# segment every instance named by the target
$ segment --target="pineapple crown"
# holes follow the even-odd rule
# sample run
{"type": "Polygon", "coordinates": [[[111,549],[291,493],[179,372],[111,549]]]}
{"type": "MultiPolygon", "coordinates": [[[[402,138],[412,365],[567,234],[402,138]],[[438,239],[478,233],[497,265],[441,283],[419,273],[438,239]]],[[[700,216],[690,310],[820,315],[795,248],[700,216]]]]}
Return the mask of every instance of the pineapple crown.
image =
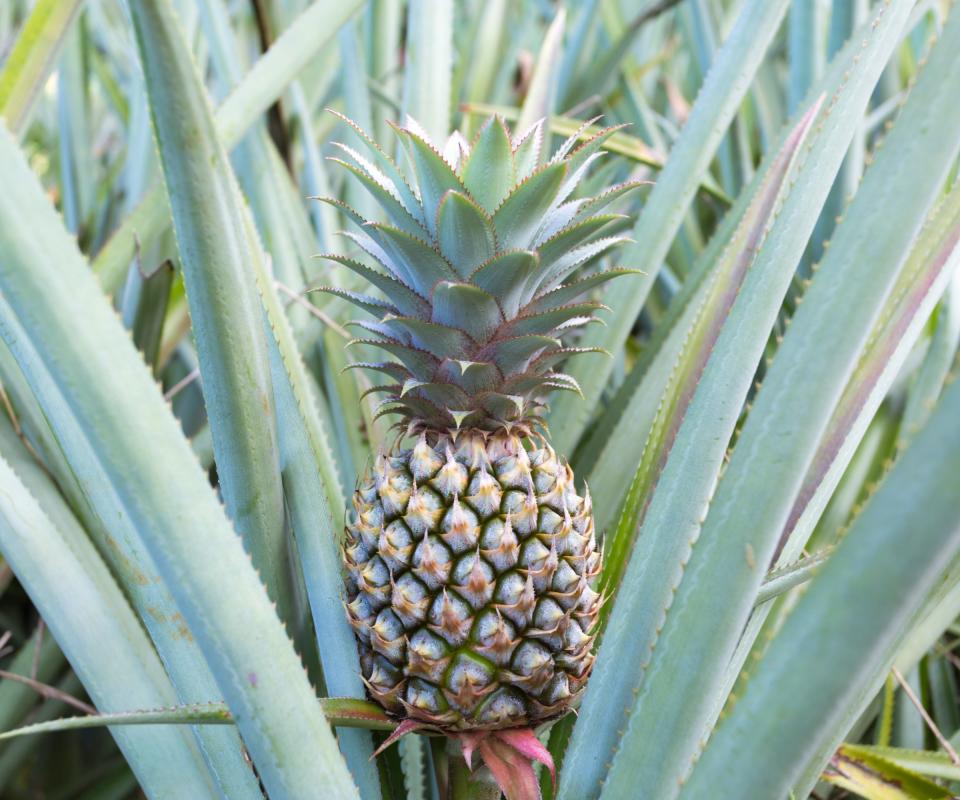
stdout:
{"type": "Polygon", "coordinates": [[[623,182],[594,197],[571,198],[616,126],[589,135],[590,121],[562,144],[548,161],[542,158],[543,121],[516,137],[498,115],[485,120],[471,145],[456,131],[441,151],[414,121],[394,127],[412,168],[406,176],[389,156],[350,119],[338,115],[354,129],[367,150],[367,156],[342,143],[337,145],[349,160],[333,159],[356,176],[381,206],[389,223],[368,220],[344,202],[328,199],[356,223],[359,230],[344,233],[384,271],[341,255],[325,255],[368,280],[386,299],[330,287],[320,287],[372,313],[377,320],[351,322],[366,333],[349,344],[369,344],[388,352],[393,360],[350,364],[387,374],[393,382],[369,390],[387,393],[376,414],[399,413],[408,431],[529,430],[551,389],[581,392],[576,380],[555,367],[568,356],[593,350],[563,344],[565,333],[597,320],[596,312],[607,307],[589,297],[596,287],[633,269],[588,270],[597,259],[627,239],[614,234],[630,221],[624,214],[600,212],[641,182],[623,182]]]}

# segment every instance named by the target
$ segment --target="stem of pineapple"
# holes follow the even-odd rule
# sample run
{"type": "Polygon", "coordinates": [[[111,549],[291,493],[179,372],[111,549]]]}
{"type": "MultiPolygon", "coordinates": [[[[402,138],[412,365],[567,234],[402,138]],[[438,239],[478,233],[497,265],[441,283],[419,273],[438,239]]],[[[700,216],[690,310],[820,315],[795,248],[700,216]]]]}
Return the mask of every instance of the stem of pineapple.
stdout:
{"type": "Polygon", "coordinates": [[[500,800],[501,794],[499,787],[485,768],[478,768],[472,773],[468,767],[461,753],[459,744],[454,740],[450,740],[447,749],[449,772],[449,787],[448,800],[500,800]]]}
{"type": "Polygon", "coordinates": [[[431,750],[432,762],[438,790],[438,796],[445,799],[449,797],[448,787],[449,783],[449,767],[450,757],[447,748],[447,740],[443,737],[433,736],[427,738],[431,750]]]}

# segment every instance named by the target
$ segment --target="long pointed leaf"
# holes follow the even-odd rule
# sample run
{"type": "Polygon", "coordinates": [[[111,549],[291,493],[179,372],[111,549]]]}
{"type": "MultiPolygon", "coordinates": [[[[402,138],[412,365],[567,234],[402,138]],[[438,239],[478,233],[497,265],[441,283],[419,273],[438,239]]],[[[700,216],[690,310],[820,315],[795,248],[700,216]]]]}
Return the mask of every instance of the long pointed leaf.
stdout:
{"type": "Polygon", "coordinates": [[[16,134],[22,135],[27,125],[32,107],[43,88],[47,76],[54,64],[65,35],[83,0],[41,0],[34,7],[0,73],[0,117],[4,118],[9,129],[16,134]]]}
{"type": "MultiPolygon", "coordinates": [[[[905,117],[899,136],[890,135],[882,154],[891,171],[876,166],[863,187],[865,220],[853,221],[854,209],[847,218],[848,243],[840,241],[841,231],[830,250],[836,265],[828,270],[826,262],[797,313],[734,450],[733,456],[714,495],[715,474],[697,493],[697,502],[688,506],[683,535],[675,527],[673,535],[690,545],[679,563],[660,632],[614,768],[626,766],[629,755],[656,728],[663,747],[656,750],[658,780],[649,786],[676,786],[699,749],[703,731],[718,712],[723,673],[697,669],[701,659],[725,664],[733,654],[763,577],[763,567],[770,562],[777,535],[803,470],[796,467],[813,454],[818,424],[824,424],[897,270],[947,169],[940,153],[955,152],[960,132],[960,114],[942,118],[940,106],[944,82],[932,77],[917,94],[914,107],[923,110],[905,117]],[[898,211],[894,221],[872,226],[876,207],[897,209],[905,196],[911,197],[912,220],[898,211]],[[914,142],[920,131],[937,138],[936,159],[914,142]],[[833,269],[842,270],[852,296],[839,291],[833,269]],[[668,707],[667,698],[679,695],[690,698],[681,708],[668,707]],[[724,597],[723,613],[718,615],[717,598],[724,597]],[[862,277],[852,265],[862,265],[867,277],[862,277]],[[710,512],[702,523],[707,502],[710,512]],[[839,326],[843,334],[829,332],[839,326]]],[[[912,3],[893,3],[876,9],[868,34],[853,43],[859,48],[858,64],[830,101],[829,114],[812,138],[810,155],[760,255],[758,264],[785,259],[795,264],[854,131],[852,121],[859,117],[908,17],[912,3]]],[[[760,340],[774,321],[768,318],[758,329],[741,328],[739,343],[760,340]]],[[[667,520],[652,515],[648,519],[660,531],[667,520]]],[[[952,50],[944,49],[942,59],[951,58],[952,50]]]]}
{"type": "Polygon", "coordinates": [[[308,795],[318,785],[325,784],[348,798],[356,793],[302,668],[237,535],[233,531],[169,408],[96,282],[10,136],[0,131],[0,164],[14,189],[0,196],[0,219],[4,220],[5,257],[0,263],[0,285],[11,313],[4,316],[30,332],[29,338],[13,335],[9,325],[0,330],[36,391],[69,459],[87,457],[83,451],[96,441],[98,474],[77,472],[93,509],[108,521],[119,513],[136,528],[182,612],[188,630],[200,646],[234,715],[262,779],[281,797],[308,795]],[[43,237],[30,234],[42,227],[43,237]]]}
{"type": "Polygon", "coordinates": [[[890,659],[891,646],[904,635],[913,615],[942,574],[943,564],[960,551],[960,507],[956,502],[956,475],[960,473],[960,382],[955,382],[948,390],[933,417],[889,475],[780,631],[728,718],[721,724],[686,784],[681,797],[784,797],[790,792],[808,756],[825,763],[843,735],[832,722],[878,690],[875,661],[890,659]],[[744,760],[763,746],[763,768],[744,769],[744,760]],[[907,536],[911,546],[901,546],[907,536]]]}
{"type": "Polygon", "coordinates": [[[283,503],[266,338],[252,261],[261,255],[246,246],[241,195],[215,130],[206,93],[183,41],[169,0],[135,3],[131,9],[144,71],[153,122],[175,226],[214,447],[219,483],[227,511],[285,618],[291,604],[283,526],[283,503]]]}
{"type": "Polygon", "coordinates": [[[553,112],[556,100],[558,73],[557,69],[563,52],[563,39],[566,17],[565,10],[561,5],[545,35],[530,82],[517,125],[518,132],[522,133],[539,120],[549,118],[553,112]]]}
{"type": "MultiPolygon", "coordinates": [[[[37,500],[20,481],[7,461],[0,457],[0,547],[72,663],[90,696],[100,709],[116,708],[125,702],[150,706],[176,703],[176,695],[149,640],[106,567],[78,524],[67,530],[58,529],[43,512],[37,500]]],[[[172,795],[179,791],[204,798],[218,792],[193,738],[185,731],[118,731],[113,734],[145,790],[157,796],[172,795]]]]}
{"type": "MultiPolygon", "coordinates": [[[[255,65],[217,110],[216,123],[224,145],[229,148],[235,145],[244,133],[277,98],[302,70],[330,41],[340,26],[361,7],[363,0],[316,0],[284,33],[255,65]]],[[[165,195],[160,185],[153,188],[113,234],[94,259],[93,265],[107,294],[116,291],[139,244],[144,247],[164,230],[169,218],[165,195]]]]}
{"type": "MultiPolygon", "coordinates": [[[[779,560],[791,560],[803,548],[869,423],[907,358],[935,304],[960,264],[960,187],[955,187],[926,222],[868,338],[869,343],[836,404],[786,520],[779,544],[783,546],[779,560]]],[[[902,441],[906,442],[918,426],[905,420],[910,427],[903,427],[902,441]]],[[[928,413],[936,397],[927,397],[928,413]]]]}
{"type": "MultiPolygon", "coordinates": [[[[305,368],[295,345],[292,331],[265,266],[257,263],[257,279],[274,338],[271,344],[271,361],[276,397],[282,461],[282,478],[300,563],[312,612],[327,693],[364,697],[359,658],[354,636],[343,610],[344,601],[338,548],[343,497],[328,440],[311,393],[305,368]]],[[[373,744],[369,733],[361,731],[340,732],[339,739],[349,767],[364,797],[378,798],[379,788],[375,766],[372,762],[373,744]]],[[[248,235],[252,248],[260,247],[251,229],[248,235]]]]}
{"type": "MultiPolygon", "coordinates": [[[[197,702],[219,693],[214,677],[181,612],[164,581],[140,534],[127,513],[123,499],[107,488],[111,483],[95,446],[75,424],[70,410],[55,383],[25,341],[16,354],[26,372],[22,372],[5,344],[0,350],[0,369],[5,389],[14,404],[23,429],[43,457],[45,465],[56,480],[152,638],[182,702],[197,702]],[[52,421],[60,423],[52,429],[52,421]]],[[[234,731],[197,731],[204,753],[220,781],[225,794],[240,798],[255,797],[258,783],[243,756],[242,743],[234,731]]],[[[60,530],[69,530],[74,520],[58,495],[45,490],[43,509],[60,530]]],[[[49,221],[36,216],[30,218],[35,230],[47,235],[49,221]]],[[[35,495],[42,490],[18,467],[21,478],[35,495]]],[[[15,326],[20,324],[10,318],[5,324],[15,326]]],[[[58,228],[54,227],[50,236],[56,236],[58,228]]]]}
{"type": "MultiPolygon", "coordinates": [[[[599,346],[611,352],[618,351],[627,337],[644,302],[704,173],[722,138],[725,130],[740,104],[788,6],[787,0],[749,0],[743,6],[736,23],[718,55],[684,128],[646,203],[631,237],[637,243],[623,251],[620,263],[645,272],[620,297],[606,328],[587,332],[583,339],[584,346],[599,346]]],[[[553,403],[549,420],[554,436],[553,446],[560,452],[570,452],[584,429],[610,374],[613,364],[609,360],[604,363],[572,365],[570,371],[584,388],[585,400],[571,395],[558,397],[553,403]]]]}
{"type": "MultiPolygon", "coordinates": [[[[643,512],[666,460],[722,326],[739,294],[749,268],[773,219],[791,168],[820,107],[819,102],[809,109],[791,134],[738,228],[718,262],[701,308],[689,332],[657,411],[617,525],[605,541],[606,566],[602,578],[603,589],[612,595],[620,584],[643,512]]],[[[610,453],[616,465],[632,467],[636,460],[635,454],[620,441],[619,452],[610,453]]]]}
{"type": "MultiPolygon", "coordinates": [[[[146,710],[124,711],[94,715],[70,717],[25,726],[0,733],[0,740],[12,739],[23,736],[82,729],[147,725],[234,725],[235,721],[226,703],[210,702],[210,703],[146,710]]],[[[379,706],[368,701],[338,698],[326,698],[319,701],[330,725],[389,731],[394,730],[397,724],[390,720],[379,706]]]]}
{"type": "MultiPolygon", "coordinates": [[[[789,514],[778,544],[777,565],[789,564],[803,549],[826,508],[841,480],[851,480],[851,461],[880,405],[907,359],[935,303],[960,262],[960,190],[958,186],[940,205],[925,225],[870,336],[868,345],[835,408],[789,514]]],[[[788,608],[767,606],[756,609],[740,638],[735,655],[727,666],[725,684],[738,691],[737,683],[746,680],[740,671],[747,658],[760,658],[767,644],[762,635],[763,628],[777,629],[788,608]]],[[[915,427],[906,431],[901,421],[901,448],[915,432],[915,427]]],[[[927,417],[935,401],[934,397],[928,399],[927,417]]],[[[855,482],[855,490],[860,491],[862,476],[855,482]]]]}
{"type": "Polygon", "coordinates": [[[450,130],[451,114],[451,85],[453,22],[453,5],[451,0],[411,0],[408,11],[406,62],[403,89],[403,110],[424,129],[438,148],[442,148],[450,130]]]}

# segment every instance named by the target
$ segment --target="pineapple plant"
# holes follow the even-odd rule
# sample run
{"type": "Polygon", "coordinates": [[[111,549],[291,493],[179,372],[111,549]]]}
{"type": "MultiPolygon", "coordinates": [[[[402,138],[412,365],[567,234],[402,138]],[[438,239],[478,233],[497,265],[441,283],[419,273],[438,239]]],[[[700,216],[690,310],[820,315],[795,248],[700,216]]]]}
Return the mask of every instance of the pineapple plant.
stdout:
{"type": "Polygon", "coordinates": [[[601,304],[591,297],[595,288],[629,270],[583,271],[622,240],[609,232],[628,218],[602,211],[637,185],[625,182],[594,197],[571,197],[614,128],[605,129],[580,142],[579,130],[541,164],[543,120],[514,135],[500,117],[489,117],[470,144],[457,132],[439,149],[414,121],[397,129],[415,173],[408,180],[376,144],[360,132],[374,163],[344,144],[343,151],[391,221],[378,225],[348,208],[360,231],[348,234],[382,271],[347,258],[332,257],[379,288],[386,299],[330,288],[377,318],[353,323],[373,336],[355,341],[387,352],[394,360],[352,364],[384,373],[394,382],[373,389],[386,394],[378,412],[398,414],[400,433],[391,449],[380,453],[356,490],[344,548],[349,619],[358,637],[365,684],[371,696],[398,718],[449,732],[529,727],[565,715],[581,696],[593,662],[592,646],[601,597],[593,587],[601,566],[589,492],[578,494],[572,470],[551,447],[540,413],[551,390],[580,391],[576,380],[556,367],[563,358],[586,351],[565,345],[561,337],[595,320],[601,304]]]}
{"type": "Polygon", "coordinates": [[[629,4],[427,0],[196,0],[9,0],[0,4],[0,596],[0,796],[33,797],[428,800],[812,799],[925,800],[960,796],[957,620],[960,613],[960,382],[960,184],[960,14],[948,0],[650,2],[628,19],[629,4]]]}

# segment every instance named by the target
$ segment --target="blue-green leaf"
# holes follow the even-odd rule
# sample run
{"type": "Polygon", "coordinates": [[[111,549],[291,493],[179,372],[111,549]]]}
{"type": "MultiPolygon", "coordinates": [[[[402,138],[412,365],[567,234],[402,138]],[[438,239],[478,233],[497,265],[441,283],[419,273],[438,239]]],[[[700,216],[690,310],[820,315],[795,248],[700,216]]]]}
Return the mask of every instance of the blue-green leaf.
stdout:
{"type": "Polygon", "coordinates": [[[12,322],[29,328],[30,336],[5,337],[27,376],[69,460],[81,466],[96,441],[96,471],[76,471],[94,511],[111,525],[118,519],[137,530],[163,581],[176,598],[187,628],[207,657],[221,691],[231,708],[262,779],[282,797],[309,794],[318,783],[327,782],[349,798],[355,791],[301,666],[249,560],[163,398],[89,270],[10,137],[0,132],[0,160],[16,191],[3,194],[1,219],[4,225],[5,257],[0,267],[0,281],[12,322]],[[280,763],[275,754],[282,751],[291,756],[280,763]]]}
{"type": "Polygon", "coordinates": [[[782,261],[778,269],[761,272],[757,254],[773,221],[777,207],[789,196],[788,182],[800,159],[800,152],[822,103],[815,103],[791,133],[718,262],[658,406],[616,528],[610,533],[606,545],[609,562],[603,576],[603,587],[616,597],[593,680],[590,684],[571,740],[573,748],[563,769],[591,770],[589,778],[596,778],[601,753],[590,753],[585,743],[591,741],[616,750],[615,768],[622,754],[615,736],[618,722],[603,711],[609,702],[626,706],[628,719],[633,688],[642,682],[646,663],[662,622],[664,596],[668,605],[690,543],[674,534],[712,486],[739,408],[730,398],[744,396],[764,339],[759,336],[752,352],[728,344],[733,331],[744,326],[743,318],[762,313],[768,321],[776,314],[794,265],[782,261]],[[726,380],[720,397],[711,397],[711,372],[722,362],[726,380]],[[756,282],[776,275],[778,287],[758,293],[756,282]],[[645,549],[630,556],[635,539],[644,541],[645,549]],[[693,434],[708,419],[711,433],[693,434]],[[686,502],[677,500],[677,492],[685,494],[686,502]],[[615,662],[628,665],[612,671],[615,662]]]}
{"type": "Polygon", "coordinates": [[[498,243],[501,250],[525,248],[532,248],[541,225],[544,214],[551,208],[567,172],[567,165],[562,163],[548,164],[517,185],[497,209],[493,216],[493,222],[496,230],[498,243]]]}
{"type": "MultiPolygon", "coordinates": [[[[840,230],[831,249],[835,267],[824,265],[796,313],[714,494],[715,475],[695,493],[698,501],[687,506],[687,520],[671,534],[690,548],[675,563],[677,585],[661,596],[666,613],[614,767],[623,782],[630,755],[642,745],[658,766],[650,774],[652,787],[676,786],[701,747],[701,733],[715,718],[723,701],[723,672],[707,673],[690,665],[701,658],[725,664],[732,658],[792,500],[830,411],[855,363],[872,321],[948,168],[939,155],[960,145],[960,114],[943,116],[944,67],[953,76],[960,63],[946,47],[928,78],[917,83],[913,114],[904,115],[902,132],[890,135],[881,154],[888,168],[874,167],[862,189],[863,217],[855,221],[852,207],[845,226],[848,242],[840,242],[840,230]],[[910,197],[911,216],[878,223],[875,211],[880,197],[891,214],[903,198],[910,197]],[[679,694],[690,699],[678,709],[666,699],[679,694]],[[662,737],[651,751],[648,733],[655,728],[662,737]],[[717,613],[716,597],[724,597],[723,614],[717,613]],[[921,131],[929,138],[921,145],[916,141],[921,131]],[[686,668],[678,668],[680,656],[688,660],[686,668]]],[[[845,74],[825,107],[830,112],[811,133],[809,153],[755,265],[760,275],[785,260],[795,265],[855,129],[852,123],[859,117],[910,13],[910,2],[878,6],[864,33],[858,34],[844,52],[856,55],[855,67],[845,74]]],[[[751,314],[738,331],[736,341],[718,342],[717,350],[727,357],[762,343],[774,320],[751,314]]],[[[651,514],[647,518],[654,530],[664,530],[665,518],[651,514]]],[[[758,362],[763,347],[754,350],[754,363],[758,362]]],[[[688,480],[681,491],[692,496],[688,480]]],[[[693,407],[687,419],[699,419],[693,407]]]]}
{"type": "Polygon", "coordinates": [[[470,277],[471,281],[499,299],[504,314],[508,317],[516,316],[523,300],[526,287],[539,271],[539,258],[536,252],[521,250],[516,250],[501,253],[477,269],[470,277]]]}
{"type": "Polygon", "coordinates": [[[220,487],[228,513],[285,617],[290,612],[290,587],[284,542],[283,501],[279,475],[279,457],[266,338],[252,260],[261,255],[246,248],[241,195],[215,128],[208,98],[187,50],[168,0],[134,5],[132,11],[163,170],[174,221],[215,454],[220,487]]]}
{"type": "Polygon", "coordinates": [[[28,123],[33,105],[40,94],[69,28],[83,0],[40,0],[34,6],[0,72],[0,115],[6,122],[8,128],[17,135],[22,135],[28,123]]]}
{"type": "Polygon", "coordinates": [[[558,69],[563,50],[563,39],[566,17],[566,10],[561,6],[548,29],[538,54],[536,63],[521,111],[517,126],[521,132],[540,120],[549,118],[553,112],[556,100],[558,69]]]}
{"type": "MultiPolygon", "coordinates": [[[[403,111],[423,128],[436,145],[442,147],[450,130],[451,114],[451,81],[454,12],[452,0],[411,0],[408,10],[406,60],[403,90],[403,111]]],[[[432,212],[427,209],[428,223],[432,212]]]]}
{"type": "Polygon", "coordinates": [[[447,191],[441,200],[437,213],[437,237],[441,252],[461,278],[466,278],[479,266],[493,257],[497,249],[493,227],[491,220],[468,196],[455,191],[447,191]]]}
{"type": "Polygon", "coordinates": [[[960,550],[960,507],[956,502],[955,476],[960,472],[960,381],[949,387],[932,418],[893,469],[782,627],[726,720],[721,723],[684,786],[681,797],[783,797],[790,793],[809,757],[824,766],[846,730],[835,727],[834,720],[863,706],[883,680],[882,664],[889,665],[896,642],[905,635],[914,615],[943,574],[944,567],[960,550]],[[762,752],[763,762],[753,761],[762,752]],[[902,547],[907,536],[911,546],[902,547]]]}
{"type": "Polygon", "coordinates": [[[501,117],[492,115],[482,126],[468,158],[461,171],[463,181],[470,194],[488,213],[492,214],[513,188],[516,179],[513,155],[509,133],[501,117]]]}
{"type": "Polygon", "coordinates": [[[461,328],[477,342],[486,342],[503,323],[503,318],[496,300],[492,295],[472,284],[441,282],[434,288],[433,301],[433,322],[451,327],[461,328]]]}
{"type": "MultiPolygon", "coordinates": [[[[632,327],[701,181],[730,121],[736,112],[788,7],[789,0],[748,0],[742,7],[736,22],[717,56],[688,119],[646,203],[631,237],[635,243],[623,253],[621,264],[641,270],[646,274],[624,290],[605,329],[593,329],[584,336],[584,345],[601,347],[613,352],[619,350],[632,327]]],[[[561,452],[571,452],[595,408],[613,365],[608,361],[603,363],[572,365],[571,372],[584,387],[585,399],[562,395],[553,402],[549,419],[556,449],[561,452]]]]}
{"type": "MultiPolygon", "coordinates": [[[[115,709],[125,702],[152,706],[176,703],[176,696],[158,656],[107,568],[80,527],[75,522],[67,529],[57,529],[5,459],[0,458],[0,546],[20,581],[66,653],[94,703],[102,710],[115,709]]],[[[114,737],[145,790],[160,797],[185,791],[194,796],[207,797],[219,793],[195,741],[186,730],[114,731],[114,737]]]]}
{"type": "MultiPolygon", "coordinates": [[[[361,7],[363,0],[317,0],[291,24],[223,102],[216,114],[217,128],[226,147],[231,147],[239,141],[243,134],[282,93],[286,87],[331,39],[339,27],[361,7]]],[[[164,190],[158,185],[152,189],[112,235],[94,259],[93,265],[106,292],[113,293],[118,288],[138,247],[145,247],[167,227],[169,216],[164,190]]]]}

